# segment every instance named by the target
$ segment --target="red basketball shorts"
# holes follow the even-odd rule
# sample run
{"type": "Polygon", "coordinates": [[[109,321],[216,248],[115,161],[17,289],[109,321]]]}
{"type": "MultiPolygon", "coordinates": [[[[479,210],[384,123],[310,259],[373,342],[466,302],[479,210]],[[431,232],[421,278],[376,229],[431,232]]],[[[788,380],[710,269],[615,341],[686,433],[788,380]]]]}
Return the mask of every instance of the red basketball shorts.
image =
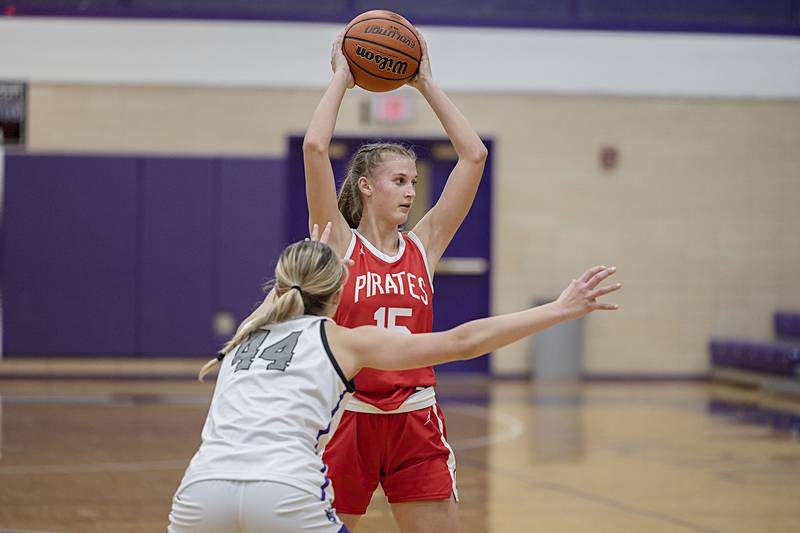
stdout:
{"type": "Polygon", "coordinates": [[[390,503],[448,499],[453,495],[457,496],[455,481],[455,457],[446,439],[446,429],[443,416],[438,404],[415,411],[393,414],[373,414],[345,411],[333,437],[326,447],[323,458],[329,469],[328,473],[334,489],[334,507],[338,513],[361,515],[365,513],[374,491],[380,483],[390,503]]]}

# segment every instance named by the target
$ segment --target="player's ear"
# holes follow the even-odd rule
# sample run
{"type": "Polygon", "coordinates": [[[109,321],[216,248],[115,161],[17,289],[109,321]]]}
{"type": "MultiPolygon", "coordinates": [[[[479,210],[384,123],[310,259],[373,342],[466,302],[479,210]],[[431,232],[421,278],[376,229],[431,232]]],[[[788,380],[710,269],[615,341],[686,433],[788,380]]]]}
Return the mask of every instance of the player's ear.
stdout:
{"type": "Polygon", "coordinates": [[[360,176],[357,181],[357,186],[360,192],[366,196],[371,196],[372,192],[372,185],[369,179],[365,176],[360,176]]]}

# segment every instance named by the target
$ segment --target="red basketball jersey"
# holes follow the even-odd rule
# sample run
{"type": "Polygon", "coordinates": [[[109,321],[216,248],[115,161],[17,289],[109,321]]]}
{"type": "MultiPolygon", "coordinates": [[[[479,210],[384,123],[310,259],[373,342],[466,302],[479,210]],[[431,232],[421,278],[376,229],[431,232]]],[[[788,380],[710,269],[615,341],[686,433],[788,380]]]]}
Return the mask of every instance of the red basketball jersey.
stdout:
{"type": "MultiPolygon", "coordinates": [[[[420,241],[413,233],[399,234],[399,250],[393,258],[376,249],[366,238],[355,232],[345,257],[354,260],[334,319],[338,325],[351,328],[366,325],[373,325],[404,333],[426,333],[432,331],[432,299],[433,291],[424,249],[420,241]]],[[[398,371],[386,371],[363,368],[355,377],[356,389],[355,397],[385,411],[397,409],[419,387],[436,385],[433,367],[421,369],[398,371]]]]}

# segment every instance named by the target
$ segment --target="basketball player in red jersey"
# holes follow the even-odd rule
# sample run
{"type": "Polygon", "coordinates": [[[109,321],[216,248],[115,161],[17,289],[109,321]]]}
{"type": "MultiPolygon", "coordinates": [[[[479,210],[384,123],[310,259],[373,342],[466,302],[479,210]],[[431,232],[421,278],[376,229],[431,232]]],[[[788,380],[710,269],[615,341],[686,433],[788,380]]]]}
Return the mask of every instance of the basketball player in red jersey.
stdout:
{"type": "MultiPolygon", "coordinates": [[[[426,43],[420,34],[422,57],[417,75],[409,82],[428,102],[450,139],[459,158],[438,201],[409,233],[399,233],[397,227],[406,223],[415,195],[417,173],[414,152],[398,144],[363,145],[351,160],[337,200],[335,181],[329,155],[329,147],[343,95],[355,83],[341,48],[342,34],[333,44],[332,59],[333,77],[310,121],[303,147],[310,226],[333,221],[329,243],[338,254],[354,261],[334,321],[345,327],[372,325],[409,333],[431,332],[432,326],[433,271],[469,210],[483,174],[488,151],[467,120],[433,80],[426,43]]],[[[346,525],[352,530],[366,510],[373,492],[380,482],[402,532],[452,532],[457,530],[455,459],[447,440],[444,418],[435,400],[433,368],[392,372],[364,369],[355,378],[357,391],[347,408],[338,430],[326,449],[324,460],[329,466],[336,497],[335,506],[346,525]]]]}

